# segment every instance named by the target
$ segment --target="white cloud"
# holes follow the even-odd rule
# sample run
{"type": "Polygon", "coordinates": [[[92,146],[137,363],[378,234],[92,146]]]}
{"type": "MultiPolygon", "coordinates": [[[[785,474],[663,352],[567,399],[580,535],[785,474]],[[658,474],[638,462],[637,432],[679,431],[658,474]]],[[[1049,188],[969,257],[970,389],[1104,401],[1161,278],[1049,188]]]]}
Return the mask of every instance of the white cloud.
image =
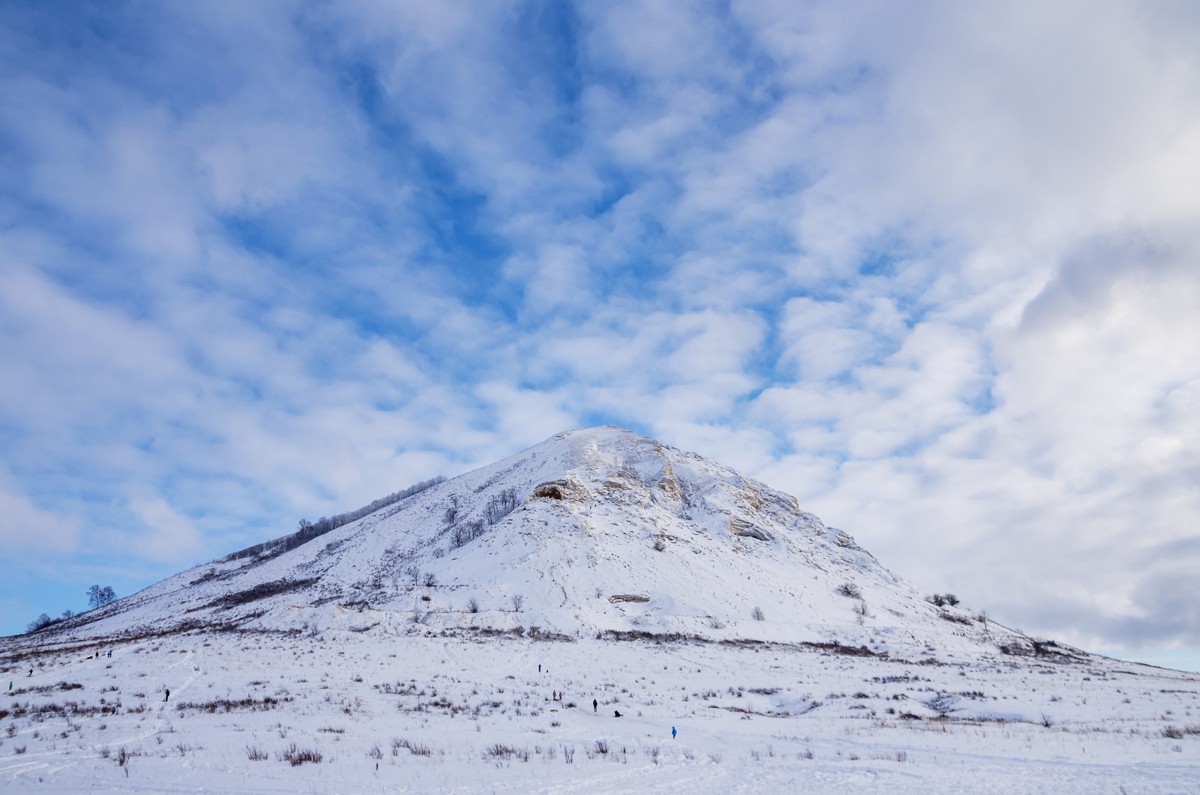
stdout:
{"type": "Polygon", "coordinates": [[[70,554],[77,551],[81,534],[80,522],[75,518],[62,516],[38,506],[12,482],[12,478],[0,470],[0,544],[8,556],[16,552],[25,552],[70,554]]]}
{"type": "MultiPolygon", "coordinates": [[[[636,2],[532,10],[519,2],[465,10],[450,5],[345,3],[330,8],[205,4],[106,19],[114,44],[81,33],[72,52],[37,46],[15,26],[0,26],[0,46],[21,68],[1,71],[0,131],[14,147],[0,174],[7,229],[0,238],[0,436],[8,472],[0,500],[62,549],[100,532],[141,538],[148,557],[175,560],[290,529],[297,518],[346,509],[428,476],[490,461],[583,420],[622,421],[758,474],[853,534],[893,569],[935,588],[960,590],[999,617],[1098,643],[1200,643],[1182,575],[1199,563],[1187,517],[1197,515],[1200,371],[1196,362],[1200,196],[1200,79],[1194,52],[1200,16],[1187,6],[1076,3],[975,6],[736,2],[727,8],[636,2]],[[115,509],[78,496],[84,492],[140,495],[115,509]]],[[[31,10],[33,26],[78,33],[86,21],[31,10]]]]}
{"type": "Polygon", "coordinates": [[[192,521],[175,510],[163,499],[149,496],[141,496],[130,499],[130,511],[145,526],[146,530],[128,541],[123,547],[136,556],[156,561],[175,563],[194,563],[194,556],[203,549],[203,542],[199,531],[192,521]]]}

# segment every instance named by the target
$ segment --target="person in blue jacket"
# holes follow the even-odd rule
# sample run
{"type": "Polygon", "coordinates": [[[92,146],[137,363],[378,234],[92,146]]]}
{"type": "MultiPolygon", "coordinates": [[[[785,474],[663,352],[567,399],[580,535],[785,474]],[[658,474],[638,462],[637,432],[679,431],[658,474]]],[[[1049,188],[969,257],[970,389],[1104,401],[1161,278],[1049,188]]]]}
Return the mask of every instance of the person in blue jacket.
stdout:
{"type": "Polygon", "coordinates": [[[673,726],[671,731],[672,737],[674,740],[676,737],[677,732],[676,727],[673,726]]]}

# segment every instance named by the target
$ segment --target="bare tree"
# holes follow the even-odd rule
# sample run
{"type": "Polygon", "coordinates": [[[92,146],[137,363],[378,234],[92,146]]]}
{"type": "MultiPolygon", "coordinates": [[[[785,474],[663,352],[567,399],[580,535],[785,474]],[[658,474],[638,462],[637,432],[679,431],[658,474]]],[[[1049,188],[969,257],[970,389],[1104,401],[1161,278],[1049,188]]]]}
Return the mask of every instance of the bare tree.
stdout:
{"type": "Polygon", "coordinates": [[[490,498],[484,510],[486,520],[488,525],[494,525],[513,511],[517,506],[517,495],[515,489],[508,489],[490,498]]]}
{"type": "Polygon", "coordinates": [[[437,579],[435,575],[431,572],[427,572],[424,577],[423,583],[425,587],[431,588],[436,587],[437,583],[437,579]]]}
{"type": "Polygon", "coordinates": [[[36,632],[47,627],[57,623],[57,620],[52,618],[47,613],[42,613],[39,617],[29,624],[26,631],[30,633],[36,632]]]}
{"type": "Polygon", "coordinates": [[[524,596],[520,594],[514,594],[511,598],[512,607],[515,612],[520,612],[524,603],[524,596]]]}
{"type": "Polygon", "coordinates": [[[473,613],[479,613],[479,605],[477,599],[474,597],[470,597],[467,603],[466,607],[468,612],[473,613]]]}
{"type": "Polygon", "coordinates": [[[761,608],[756,606],[752,611],[752,618],[757,621],[762,621],[765,619],[765,615],[761,608]]]}
{"type": "Polygon", "coordinates": [[[89,607],[93,609],[105,606],[116,600],[115,591],[109,586],[92,585],[87,592],[89,607]]]}

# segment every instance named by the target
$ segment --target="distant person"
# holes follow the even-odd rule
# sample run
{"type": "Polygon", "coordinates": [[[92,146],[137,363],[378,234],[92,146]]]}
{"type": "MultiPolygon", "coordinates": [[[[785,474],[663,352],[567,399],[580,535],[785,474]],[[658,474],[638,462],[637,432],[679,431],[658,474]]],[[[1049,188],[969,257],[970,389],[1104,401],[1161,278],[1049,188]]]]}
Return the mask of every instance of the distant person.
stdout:
{"type": "Polygon", "coordinates": [[[673,726],[671,732],[673,740],[674,739],[676,738],[677,732],[676,727],[673,726]]]}
{"type": "Polygon", "coordinates": [[[597,712],[598,708],[598,702],[594,697],[593,701],[593,705],[594,713],[597,712]]]}
{"type": "Polygon", "coordinates": [[[616,717],[618,718],[622,716],[620,712],[618,710],[614,710],[614,717],[616,717]]]}
{"type": "Polygon", "coordinates": [[[169,699],[170,694],[170,690],[169,689],[165,689],[164,703],[166,703],[169,699]]]}

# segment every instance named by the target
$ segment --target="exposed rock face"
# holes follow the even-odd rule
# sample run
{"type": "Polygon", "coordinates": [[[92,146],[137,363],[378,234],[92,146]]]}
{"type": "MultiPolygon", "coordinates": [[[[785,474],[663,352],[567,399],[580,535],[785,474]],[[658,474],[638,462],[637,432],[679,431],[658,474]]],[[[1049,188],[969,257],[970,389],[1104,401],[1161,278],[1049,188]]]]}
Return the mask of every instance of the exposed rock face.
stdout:
{"type": "Polygon", "coordinates": [[[764,530],[738,517],[732,517],[729,522],[729,528],[732,533],[737,536],[746,537],[764,541],[768,541],[772,540],[772,536],[764,530]]]}
{"type": "Polygon", "coordinates": [[[577,502],[583,502],[591,498],[589,490],[577,481],[569,478],[542,483],[536,486],[530,494],[530,499],[540,499],[577,502]]]}

